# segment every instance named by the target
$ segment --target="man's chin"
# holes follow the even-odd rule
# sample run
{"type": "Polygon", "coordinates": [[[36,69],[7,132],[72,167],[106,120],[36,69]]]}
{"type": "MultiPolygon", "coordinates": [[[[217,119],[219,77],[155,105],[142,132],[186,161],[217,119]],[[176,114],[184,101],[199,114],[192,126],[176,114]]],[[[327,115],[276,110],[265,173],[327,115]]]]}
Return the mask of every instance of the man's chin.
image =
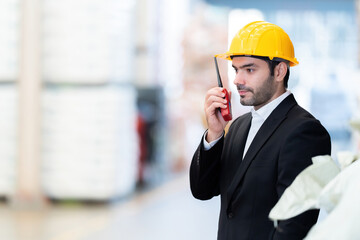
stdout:
{"type": "Polygon", "coordinates": [[[241,105],[246,106],[253,106],[253,102],[248,100],[246,100],[242,98],[240,100],[241,105]]]}

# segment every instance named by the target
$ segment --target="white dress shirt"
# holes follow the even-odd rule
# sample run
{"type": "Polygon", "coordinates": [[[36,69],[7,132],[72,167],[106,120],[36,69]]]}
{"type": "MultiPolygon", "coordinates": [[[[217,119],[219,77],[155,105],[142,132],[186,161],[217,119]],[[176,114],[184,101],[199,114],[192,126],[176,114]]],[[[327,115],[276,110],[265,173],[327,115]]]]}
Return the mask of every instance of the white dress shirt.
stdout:
{"type": "MultiPolygon", "coordinates": [[[[262,125],[271,113],[285,98],[291,94],[291,93],[288,89],[286,92],[281,95],[277,98],[260,108],[261,109],[255,110],[252,106],[251,110],[252,118],[251,125],[247,138],[244,150],[243,157],[244,157],[248,149],[256,134],[262,125]]],[[[209,143],[206,140],[207,132],[206,132],[203,139],[204,149],[208,150],[217,143],[222,136],[219,138],[209,143]]]]}

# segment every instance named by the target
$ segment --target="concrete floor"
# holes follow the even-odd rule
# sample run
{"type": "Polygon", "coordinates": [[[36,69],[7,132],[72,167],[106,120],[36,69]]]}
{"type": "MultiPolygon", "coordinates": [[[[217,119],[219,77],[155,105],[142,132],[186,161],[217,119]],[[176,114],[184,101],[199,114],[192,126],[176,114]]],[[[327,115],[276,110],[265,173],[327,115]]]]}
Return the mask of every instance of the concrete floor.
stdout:
{"type": "Polygon", "coordinates": [[[217,222],[219,207],[219,197],[208,201],[200,201],[193,198],[189,190],[188,175],[186,174],[150,191],[140,193],[126,199],[110,204],[50,204],[38,210],[15,209],[4,203],[0,205],[0,239],[13,240],[111,240],[170,240],[196,240],[200,239],[215,240],[217,231],[217,222]]]}

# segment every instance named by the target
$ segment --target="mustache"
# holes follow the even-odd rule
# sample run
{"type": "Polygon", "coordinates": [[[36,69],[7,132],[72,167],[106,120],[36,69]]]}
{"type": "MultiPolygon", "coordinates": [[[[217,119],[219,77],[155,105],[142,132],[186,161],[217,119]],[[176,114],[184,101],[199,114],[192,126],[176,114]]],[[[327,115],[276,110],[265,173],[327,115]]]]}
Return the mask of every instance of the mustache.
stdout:
{"type": "Polygon", "coordinates": [[[245,86],[241,84],[237,84],[237,86],[236,84],[237,90],[243,90],[253,92],[253,89],[251,88],[245,87],[245,86]]]}

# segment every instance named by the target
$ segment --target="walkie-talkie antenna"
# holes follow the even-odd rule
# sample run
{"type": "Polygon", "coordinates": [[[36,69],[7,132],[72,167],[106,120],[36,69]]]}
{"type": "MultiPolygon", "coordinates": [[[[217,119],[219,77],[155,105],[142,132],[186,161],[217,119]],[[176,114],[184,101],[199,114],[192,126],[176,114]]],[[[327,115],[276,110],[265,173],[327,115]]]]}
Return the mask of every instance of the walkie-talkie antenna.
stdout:
{"type": "Polygon", "coordinates": [[[217,75],[218,85],[219,87],[223,88],[221,91],[224,95],[223,99],[227,100],[226,101],[226,108],[221,107],[219,110],[220,111],[222,116],[225,121],[229,121],[232,120],[232,115],[230,98],[229,93],[225,87],[224,89],[223,86],[220,75],[218,65],[216,55],[214,58],[217,75]]]}
{"type": "Polygon", "coordinates": [[[214,58],[216,69],[217,75],[218,85],[219,87],[223,87],[222,81],[220,75],[218,65],[216,55],[214,58]]]}

